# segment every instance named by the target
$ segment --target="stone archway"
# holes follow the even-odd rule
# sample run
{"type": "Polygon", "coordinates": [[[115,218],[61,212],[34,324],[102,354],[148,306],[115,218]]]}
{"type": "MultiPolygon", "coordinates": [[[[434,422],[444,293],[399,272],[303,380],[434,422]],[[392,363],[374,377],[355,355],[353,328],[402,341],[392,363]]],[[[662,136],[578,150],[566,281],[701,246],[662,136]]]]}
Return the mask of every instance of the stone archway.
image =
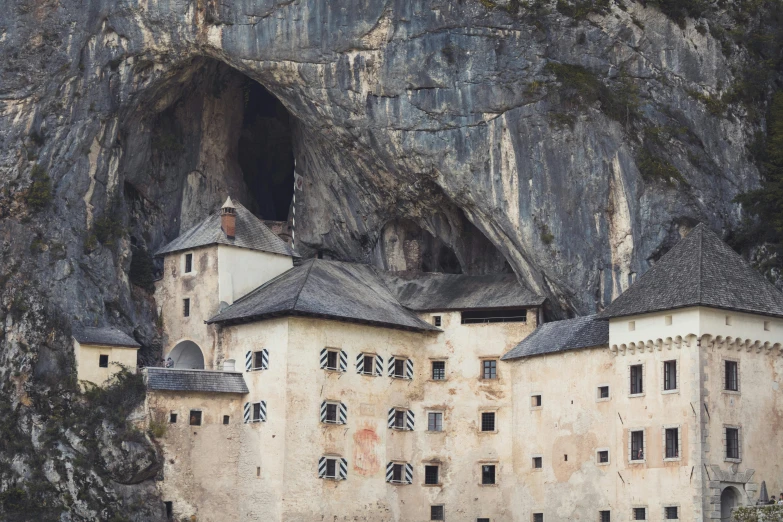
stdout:
{"type": "Polygon", "coordinates": [[[167,357],[172,359],[173,363],[173,368],[182,369],[204,369],[204,359],[203,352],[197,344],[191,341],[180,341],[169,353],[167,357]]]}
{"type": "Polygon", "coordinates": [[[733,508],[740,506],[740,495],[736,488],[732,486],[728,486],[722,491],[720,499],[721,513],[721,522],[730,522],[733,508]]]}

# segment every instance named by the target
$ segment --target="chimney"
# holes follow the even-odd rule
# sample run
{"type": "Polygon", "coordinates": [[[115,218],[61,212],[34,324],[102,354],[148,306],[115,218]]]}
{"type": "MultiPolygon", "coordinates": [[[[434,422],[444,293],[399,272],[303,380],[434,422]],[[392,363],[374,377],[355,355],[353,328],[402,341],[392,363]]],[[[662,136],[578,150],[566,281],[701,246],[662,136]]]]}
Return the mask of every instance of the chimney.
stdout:
{"type": "Polygon", "coordinates": [[[236,221],[236,209],[230,197],[229,196],[221,209],[220,213],[221,217],[221,228],[228,238],[232,239],[235,237],[236,221]]]}

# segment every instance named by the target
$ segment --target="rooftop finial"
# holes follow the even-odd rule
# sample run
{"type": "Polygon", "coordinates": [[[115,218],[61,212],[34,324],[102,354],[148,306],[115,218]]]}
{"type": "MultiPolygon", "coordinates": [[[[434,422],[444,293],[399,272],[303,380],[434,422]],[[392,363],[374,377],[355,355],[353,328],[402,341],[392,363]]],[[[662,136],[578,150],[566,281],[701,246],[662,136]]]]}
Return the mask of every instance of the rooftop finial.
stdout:
{"type": "Polygon", "coordinates": [[[232,200],[231,199],[229,195],[221,208],[223,209],[227,209],[229,208],[234,209],[236,208],[232,200]]]}

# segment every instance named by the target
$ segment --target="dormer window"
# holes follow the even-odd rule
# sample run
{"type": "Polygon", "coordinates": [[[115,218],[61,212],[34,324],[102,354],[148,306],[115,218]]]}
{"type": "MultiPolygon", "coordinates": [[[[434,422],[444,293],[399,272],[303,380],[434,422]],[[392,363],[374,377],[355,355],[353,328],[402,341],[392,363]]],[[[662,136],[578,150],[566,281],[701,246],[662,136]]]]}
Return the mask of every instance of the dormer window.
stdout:
{"type": "Polygon", "coordinates": [[[184,273],[191,273],[193,270],[193,254],[191,253],[187,253],[189,254],[185,254],[184,261],[184,273]]]}

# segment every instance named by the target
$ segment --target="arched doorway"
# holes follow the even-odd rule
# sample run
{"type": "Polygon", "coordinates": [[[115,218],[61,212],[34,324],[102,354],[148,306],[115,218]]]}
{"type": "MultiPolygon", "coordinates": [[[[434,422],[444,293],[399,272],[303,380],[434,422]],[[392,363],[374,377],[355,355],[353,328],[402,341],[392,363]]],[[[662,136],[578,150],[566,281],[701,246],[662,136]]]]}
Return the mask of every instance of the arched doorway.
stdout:
{"type": "Polygon", "coordinates": [[[204,359],[202,351],[197,344],[191,341],[182,341],[175,346],[169,353],[167,357],[171,359],[173,363],[172,368],[191,369],[204,369],[204,359]]]}
{"type": "Polygon", "coordinates": [[[739,496],[735,488],[731,486],[729,486],[722,491],[720,500],[721,504],[721,522],[727,522],[731,521],[732,509],[739,505],[739,496]]]}

